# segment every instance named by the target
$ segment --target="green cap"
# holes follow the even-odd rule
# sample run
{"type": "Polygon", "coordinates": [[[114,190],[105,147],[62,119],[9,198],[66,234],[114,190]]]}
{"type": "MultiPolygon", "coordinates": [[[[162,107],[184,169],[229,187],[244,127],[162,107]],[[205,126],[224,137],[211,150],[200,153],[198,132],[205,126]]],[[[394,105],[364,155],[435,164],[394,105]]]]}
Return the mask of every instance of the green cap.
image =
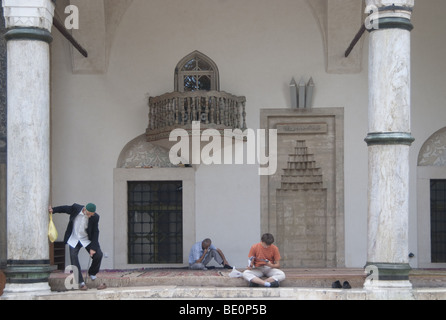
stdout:
{"type": "Polygon", "coordinates": [[[96,205],[92,203],[89,203],[88,205],[87,203],[86,210],[92,213],[95,213],[96,211],[96,205]]]}

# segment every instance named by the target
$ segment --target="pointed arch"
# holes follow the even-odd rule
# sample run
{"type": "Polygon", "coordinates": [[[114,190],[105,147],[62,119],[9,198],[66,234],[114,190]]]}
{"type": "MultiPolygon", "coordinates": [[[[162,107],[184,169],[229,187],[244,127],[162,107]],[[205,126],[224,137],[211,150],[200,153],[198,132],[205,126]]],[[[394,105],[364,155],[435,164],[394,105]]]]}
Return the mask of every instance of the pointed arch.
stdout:
{"type": "Polygon", "coordinates": [[[220,91],[219,71],[215,62],[204,54],[198,51],[194,51],[180,60],[175,69],[175,91],[180,91],[178,92],[203,90],[208,91],[220,91]]]}

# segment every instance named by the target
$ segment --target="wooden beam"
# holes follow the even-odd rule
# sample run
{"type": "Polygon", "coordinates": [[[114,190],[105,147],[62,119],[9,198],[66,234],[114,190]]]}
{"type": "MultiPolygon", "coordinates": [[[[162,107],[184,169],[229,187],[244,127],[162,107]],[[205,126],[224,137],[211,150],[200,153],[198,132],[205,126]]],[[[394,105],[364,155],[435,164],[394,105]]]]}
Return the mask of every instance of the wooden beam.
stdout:
{"type": "Polygon", "coordinates": [[[79,52],[81,54],[86,58],[88,57],[88,53],[74,38],[68,31],[60,21],[55,17],[53,19],[53,24],[56,29],[76,48],[79,52]]]}
{"type": "Polygon", "coordinates": [[[366,28],[365,24],[363,24],[348,48],[345,53],[345,57],[347,58],[350,54],[358,42],[359,41],[366,30],[366,28]]]}

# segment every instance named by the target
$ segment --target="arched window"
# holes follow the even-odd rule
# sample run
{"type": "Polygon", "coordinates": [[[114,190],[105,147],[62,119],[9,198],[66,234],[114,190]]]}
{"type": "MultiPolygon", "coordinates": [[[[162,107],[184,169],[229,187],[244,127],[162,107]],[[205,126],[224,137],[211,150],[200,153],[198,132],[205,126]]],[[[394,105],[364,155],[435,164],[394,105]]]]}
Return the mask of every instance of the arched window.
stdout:
{"type": "Polygon", "coordinates": [[[206,91],[219,91],[219,72],[217,66],[210,58],[198,51],[194,51],[182,59],[178,64],[175,70],[175,91],[184,92],[188,92],[201,90],[206,91]]]}

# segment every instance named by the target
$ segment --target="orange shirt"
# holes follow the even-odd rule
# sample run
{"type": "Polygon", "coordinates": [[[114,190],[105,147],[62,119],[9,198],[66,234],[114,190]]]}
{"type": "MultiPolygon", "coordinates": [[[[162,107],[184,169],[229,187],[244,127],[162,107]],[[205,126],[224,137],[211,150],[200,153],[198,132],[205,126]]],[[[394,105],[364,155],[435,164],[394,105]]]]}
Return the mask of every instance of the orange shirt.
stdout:
{"type": "Polygon", "coordinates": [[[268,248],[264,248],[262,244],[263,243],[257,243],[251,247],[249,254],[249,258],[254,257],[258,260],[255,260],[254,261],[254,266],[257,267],[265,265],[268,262],[259,260],[257,259],[266,260],[273,262],[274,263],[278,262],[281,258],[278,247],[274,245],[270,245],[268,248]]]}

